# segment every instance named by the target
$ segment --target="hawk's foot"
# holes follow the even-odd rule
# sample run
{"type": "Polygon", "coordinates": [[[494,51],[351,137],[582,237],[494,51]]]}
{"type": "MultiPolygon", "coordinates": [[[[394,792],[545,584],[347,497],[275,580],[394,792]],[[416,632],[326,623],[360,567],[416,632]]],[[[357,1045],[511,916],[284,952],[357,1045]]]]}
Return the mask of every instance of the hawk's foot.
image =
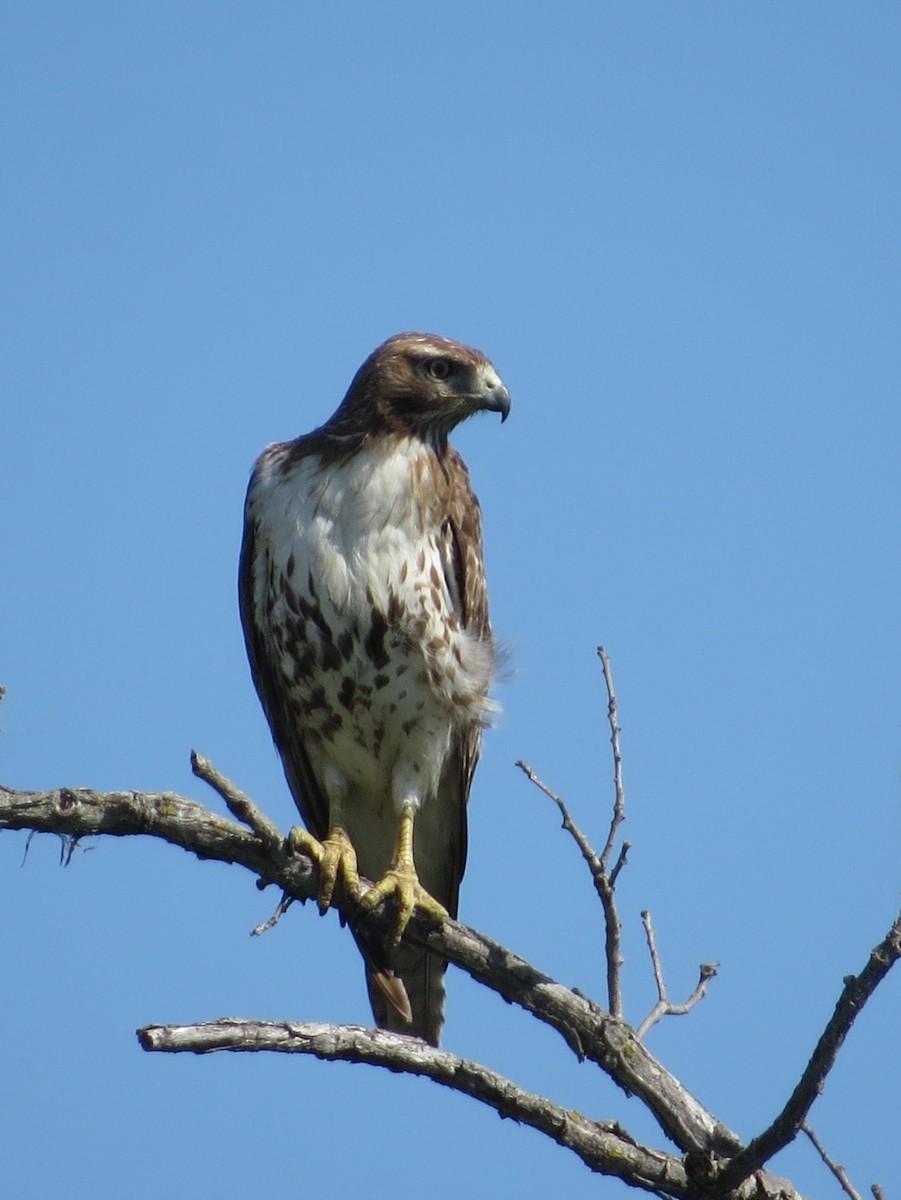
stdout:
{"type": "Polygon", "coordinates": [[[426,891],[419,881],[412,859],[407,862],[397,862],[390,867],[381,878],[361,899],[361,906],[372,910],[387,898],[393,896],[396,906],[395,925],[387,939],[389,947],[398,945],[413,914],[417,909],[439,922],[448,919],[448,911],[426,891]]]}
{"type": "Polygon", "coordinates": [[[288,840],[289,849],[307,855],[317,863],[320,875],[319,888],[317,900],[320,914],[324,914],[331,905],[336,886],[340,883],[347,899],[355,900],[360,891],[360,882],[357,867],[356,853],[345,830],[335,825],[321,842],[304,829],[295,826],[289,831],[288,840]]]}

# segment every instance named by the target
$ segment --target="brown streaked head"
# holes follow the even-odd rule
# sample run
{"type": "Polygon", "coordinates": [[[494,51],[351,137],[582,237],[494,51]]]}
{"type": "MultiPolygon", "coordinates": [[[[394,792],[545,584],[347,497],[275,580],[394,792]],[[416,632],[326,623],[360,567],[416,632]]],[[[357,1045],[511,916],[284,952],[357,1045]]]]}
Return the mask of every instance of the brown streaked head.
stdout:
{"type": "Polygon", "coordinates": [[[348,428],[364,426],[408,433],[438,443],[443,442],[458,423],[477,412],[486,411],[498,412],[505,421],[510,409],[510,395],[491,362],[480,351],[438,335],[410,332],[392,336],[370,355],[358,370],[342,403],[329,424],[348,428]]]}

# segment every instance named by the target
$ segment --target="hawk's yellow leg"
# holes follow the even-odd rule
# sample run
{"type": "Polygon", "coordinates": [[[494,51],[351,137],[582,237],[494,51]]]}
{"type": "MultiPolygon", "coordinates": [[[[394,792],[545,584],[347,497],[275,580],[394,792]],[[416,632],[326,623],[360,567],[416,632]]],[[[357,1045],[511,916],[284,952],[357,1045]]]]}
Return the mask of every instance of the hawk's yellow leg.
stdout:
{"type": "Polygon", "coordinates": [[[391,864],[382,877],[362,898],[361,907],[374,908],[383,900],[393,895],[397,909],[395,926],[388,938],[388,944],[393,946],[399,943],[414,911],[418,909],[440,922],[448,918],[447,910],[427,892],[420,883],[416,872],[413,855],[413,810],[405,809],[401,816],[397,840],[391,864]]]}
{"type": "Polygon", "coordinates": [[[336,885],[340,882],[347,899],[356,899],[360,890],[356,853],[344,828],[334,823],[325,839],[321,842],[304,829],[297,827],[290,829],[288,840],[291,848],[307,855],[317,862],[320,874],[318,905],[321,914],[325,913],[331,904],[336,885]]]}

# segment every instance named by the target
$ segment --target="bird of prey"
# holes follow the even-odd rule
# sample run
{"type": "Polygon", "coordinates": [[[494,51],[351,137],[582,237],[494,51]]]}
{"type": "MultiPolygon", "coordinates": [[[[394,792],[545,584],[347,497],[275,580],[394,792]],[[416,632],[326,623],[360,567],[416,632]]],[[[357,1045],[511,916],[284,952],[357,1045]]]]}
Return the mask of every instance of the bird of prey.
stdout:
{"type": "Polygon", "coordinates": [[[255,464],[247,493],[240,570],[241,615],[252,675],[293,795],[308,831],[294,830],[295,842],[320,864],[319,908],[324,913],[336,892],[366,908],[392,897],[396,924],[386,940],[357,927],[353,932],[364,955],[370,1001],[378,1026],[419,1036],[437,1046],[443,1019],[445,961],[401,939],[410,917],[417,908],[438,919],[455,916],[467,849],[466,807],[483,731],[496,707],[488,695],[498,656],[489,619],[479,507],[464,463],[447,439],[457,423],[482,410],[508,415],[511,398],[490,361],[479,351],[434,334],[403,333],[389,339],[362,364],[334,416],[313,432],[267,448],[255,464]],[[362,895],[360,874],[376,884],[362,895]]]}

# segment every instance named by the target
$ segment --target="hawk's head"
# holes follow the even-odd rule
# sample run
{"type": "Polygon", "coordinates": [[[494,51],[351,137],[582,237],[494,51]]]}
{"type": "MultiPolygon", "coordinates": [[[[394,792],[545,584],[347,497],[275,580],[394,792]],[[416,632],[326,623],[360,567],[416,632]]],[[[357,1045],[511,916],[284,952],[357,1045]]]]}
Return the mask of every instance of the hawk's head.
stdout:
{"type": "Polygon", "coordinates": [[[340,424],[403,431],[437,443],[443,442],[459,422],[479,411],[499,412],[504,421],[510,410],[510,396],[490,361],[479,351],[439,335],[403,332],[387,340],[361,366],[333,420],[340,424]]]}

